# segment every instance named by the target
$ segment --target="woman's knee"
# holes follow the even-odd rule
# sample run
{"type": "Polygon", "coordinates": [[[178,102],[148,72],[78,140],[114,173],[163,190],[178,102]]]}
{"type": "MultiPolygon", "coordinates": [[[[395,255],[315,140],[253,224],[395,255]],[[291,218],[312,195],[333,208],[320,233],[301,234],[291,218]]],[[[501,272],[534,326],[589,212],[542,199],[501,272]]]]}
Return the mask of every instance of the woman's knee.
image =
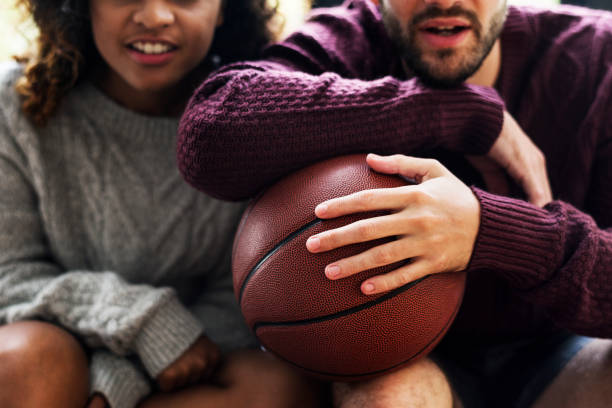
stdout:
{"type": "Polygon", "coordinates": [[[319,407],[329,399],[329,390],[324,384],[308,377],[299,371],[268,353],[258,351],[240,352],[233,357],[234,361],[228,363],[234,388],[246,401],[250,401],[251,406],[271,408],[272,407],[319,407]]]}
{"type": "Polygon", "coordinates": [[[359,408],[415,407],[453,407],[453,401],[452,390],[443,372],[434,362],[426,357],[400,369],[373,379],[355,383],[334,383],[334,406],[344,408],[359,408]]]}
{"type": "Polygon", "coordinates": [[[0,406],[31,407],[39,406],[52,407],[83,407],[88,397],[88,367],[87,358],[84,351],[75,338],[59,327],[44,322],[29,321],[0,326],[0,382],[3,386],[0,391],[0,406]]]}

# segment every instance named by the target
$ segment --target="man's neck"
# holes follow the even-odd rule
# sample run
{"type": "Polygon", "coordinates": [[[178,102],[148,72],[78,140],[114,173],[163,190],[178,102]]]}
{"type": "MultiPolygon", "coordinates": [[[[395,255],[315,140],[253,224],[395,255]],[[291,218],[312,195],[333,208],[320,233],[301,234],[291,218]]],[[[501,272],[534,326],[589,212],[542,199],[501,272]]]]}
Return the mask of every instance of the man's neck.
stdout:
{"type": "Polygon", "coordinates": [[[501,65],[501,46],[500,41],[498,38],[493,47],[476,73],[466,80],[466,83],[476,85],[491,87],[495,85],[498,77],[501,65]]]}

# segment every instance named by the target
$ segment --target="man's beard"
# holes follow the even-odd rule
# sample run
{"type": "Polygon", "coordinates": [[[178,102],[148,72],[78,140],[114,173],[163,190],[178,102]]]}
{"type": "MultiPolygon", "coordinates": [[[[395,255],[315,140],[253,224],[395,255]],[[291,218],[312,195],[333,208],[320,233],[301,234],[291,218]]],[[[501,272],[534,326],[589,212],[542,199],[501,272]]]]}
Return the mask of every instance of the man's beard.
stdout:
{"type": "Polygon", "coordinates": [[[405,31],[386,4],[384,0],[381,4],[383,22],[390,37],[397,47],[403,61],[410,70],[424,82],[430,86],[443,88],[456,86],[464,82],[478,70],[493,47],[503,28],[506,17],[507,7],[506,1],[497,13],[493,16],[488,30],[483,36],[483,27],[475,13],[464,9],[459,5],[443,10],[435,6],[429,8],[413,17],[405,31]],[[426,20],[440,17],[459,17],[466,18],[471,24],[471,30],[476,40],[472,47],[459,49],[442,49],[430,52],[427,60],[417,43],[417,25],[426,20]],[[428,61],[433,53],[434,61],[428,61]]]}

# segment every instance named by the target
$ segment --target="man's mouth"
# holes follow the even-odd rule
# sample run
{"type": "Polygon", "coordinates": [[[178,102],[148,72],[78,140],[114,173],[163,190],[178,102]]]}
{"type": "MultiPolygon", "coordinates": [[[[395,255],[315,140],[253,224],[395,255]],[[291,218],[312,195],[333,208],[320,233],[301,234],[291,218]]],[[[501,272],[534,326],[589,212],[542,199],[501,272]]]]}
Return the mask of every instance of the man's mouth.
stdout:
{"type": "Polygon", "coordinates": [[[470,23],[461,18],[432,18],[419,25],[419,29],[428,33],[443,36],[452,36],[471,29],[472,27],[470,23]]]}
{"type": "Polygon", "coordinates": [[[464,31],[469,30],[469,27],[465,26],[442,26],[438,27],[432,27],[424,28],[423,31],[434,34],[442,36],[450,36],[458,34],[464,31]]]}
{"type": "Polygon", "coordinates": [[[428,19],[415,26],[420,34],[420,39],[425,46],[434,50],[447,49],[452,49],[460,46],[464,44],[470,33],[474,32],[474,28],[469,22],[462,18],[454,17],[440,17],[428,19]]]}

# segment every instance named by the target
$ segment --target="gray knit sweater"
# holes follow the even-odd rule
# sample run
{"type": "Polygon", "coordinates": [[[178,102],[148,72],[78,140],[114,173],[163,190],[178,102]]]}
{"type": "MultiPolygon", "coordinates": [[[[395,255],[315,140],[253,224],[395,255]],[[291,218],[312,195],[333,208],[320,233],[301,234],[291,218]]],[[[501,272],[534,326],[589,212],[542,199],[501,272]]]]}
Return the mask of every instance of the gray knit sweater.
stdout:
{"type": "Polygon", "coordinates": [[[253,340],[243,322],[233,298],[229,265],[232,236],[243,205],[220,202],[194,190],[184,183],[175,165],[175,137],[178,119],[146,117],[120,107],[89,83],[82,84],[70,92],[49,124],[42,129],[33,127],[21,113],[14,83],[22,71],[16,63],[0,64],[0,324],[26,319],[40,319],[56,323],[76,334],[91,350],[91,388],[104,394],[113,408],[132,407],[151,390],[152,379],[184,352],[203,331],[225,350],[252,344],[253,340]]]}

